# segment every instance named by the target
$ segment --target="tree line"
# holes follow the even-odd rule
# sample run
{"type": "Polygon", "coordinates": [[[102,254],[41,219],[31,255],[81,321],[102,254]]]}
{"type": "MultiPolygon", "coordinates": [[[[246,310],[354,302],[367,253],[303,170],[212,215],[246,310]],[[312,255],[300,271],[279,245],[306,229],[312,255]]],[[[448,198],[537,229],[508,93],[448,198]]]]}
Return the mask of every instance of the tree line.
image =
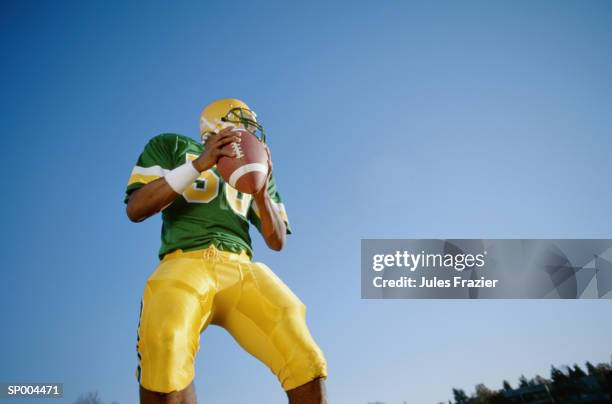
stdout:
{"type": "Polygon", "coordinates": [[[503,387],[499,390],[490,389],[483,384],[476,385],[474,393],[469,395],[462,389],[452,388],[453,400],[449,400],[447,404],[502,404],[519,403],[523,404],[536,403],[590,403],[595,404],[612,402],[612,363],[601,363],[596,366],[587,361],[584,370],[576,364],[572,366],[564,366],[562,370],[552,365],[549,378],[538,375],[530,379],[521,374],[518,380],[518,384],[514,388],[506,379],[502,383],[503,387]]]}

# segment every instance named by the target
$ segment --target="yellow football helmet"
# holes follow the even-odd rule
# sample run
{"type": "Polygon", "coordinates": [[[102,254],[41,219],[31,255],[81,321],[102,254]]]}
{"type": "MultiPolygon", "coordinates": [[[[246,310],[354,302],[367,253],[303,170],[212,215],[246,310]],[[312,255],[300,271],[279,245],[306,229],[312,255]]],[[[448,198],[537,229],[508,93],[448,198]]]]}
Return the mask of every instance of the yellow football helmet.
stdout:
{"type": "Polygon", "coordinates": [[[265,133],[262,125],[257,122],[256,115],[243,101],[236,99],[221,99],[213,102],[206,106],[203,110],[200,117],[200,134],[203,143],[212,134],[218,133],[221,130],[229,126],[233,126],[240,127],[240,126],[259,138],[263,142],[265,142],[265,133]]]}

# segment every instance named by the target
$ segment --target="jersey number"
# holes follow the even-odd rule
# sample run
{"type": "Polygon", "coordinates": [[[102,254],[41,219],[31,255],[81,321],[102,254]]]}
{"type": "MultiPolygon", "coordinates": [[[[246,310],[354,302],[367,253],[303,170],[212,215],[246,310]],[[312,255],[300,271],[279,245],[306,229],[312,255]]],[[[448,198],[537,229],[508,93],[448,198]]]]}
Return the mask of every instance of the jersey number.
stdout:
{"type": "MultiPolygon", "coordinates": [[[[220,179],[213,170],[208,170],[201,173],[200,177],[183,193],[183,197],[190,203],[208,203],[214,200],[219,195],[220,179]]],[[[241,193],[226,183],[225,186],[225,197],[230,207],[238,214],[246,217],[252,196],[248,194],[241,193]]],[[[192,161],[196,159],[198,155],[190,154],[186,154],[187,161],[192,161]]]]}

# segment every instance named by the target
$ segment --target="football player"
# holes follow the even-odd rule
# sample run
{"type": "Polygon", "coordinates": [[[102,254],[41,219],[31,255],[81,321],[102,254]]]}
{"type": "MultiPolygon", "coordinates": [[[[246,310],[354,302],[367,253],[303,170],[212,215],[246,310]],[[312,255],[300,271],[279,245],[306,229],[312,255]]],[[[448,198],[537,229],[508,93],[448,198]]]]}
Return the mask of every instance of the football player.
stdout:
{"type": "Polygon", "coordinates": [[[305,320],[306,306],[266,265],[251,260],[252,254],[249,223],[257,228],[270,248],[277,251],[281,250],[290,231],[287,216],[272,174],[272,163],[268,158],[269,174],[265,185],[252,195],[241,193],[223,181],[215,165],[221,156],[233,157],[233,152],[223,148],[227,144],[240,141],[240,132],[231,130],[237,126],[263,138],[263,129],[252,110],[242,101],[235,99],[221,99],[203,109],[200,120],[200,142],[178,134],[161,134],[151,139],[138,159],[129,179],[125,197],[127,216],[135,223],[162,211],[160,263],[146,283],[141,304],[137,342],[138,367],[136,374],[140,384],[140,403],[196,403],[194,384],[194,360],[199,347],[200,335],[210,323],[225,328],[245,350],[263,362],[277,376],[291,403],[326,403],[324,380],[327,375],[325,358],[309,332],[305,320]]]}

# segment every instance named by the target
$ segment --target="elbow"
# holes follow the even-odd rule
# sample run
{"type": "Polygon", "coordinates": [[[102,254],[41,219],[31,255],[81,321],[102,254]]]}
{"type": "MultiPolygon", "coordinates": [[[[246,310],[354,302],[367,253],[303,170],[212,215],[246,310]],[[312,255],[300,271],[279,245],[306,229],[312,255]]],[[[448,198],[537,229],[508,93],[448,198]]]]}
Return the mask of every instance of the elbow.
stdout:
{"type": "Polygon", "coordinates": [[[129,203],[126,207],[126,214],[128,218],[131,222],[136,223],[140,222],[144,219],[138,215],[133,206],[129,203]]]}
{"type": "Polygon", "coordinates": [[[281,251],[283,248],[285,244],[285,238],[283,235],[282,237],[276,238],[273,240],[271,240],[267,243],[269,248],[275,251],[281,251]]]}
{"type": "Polygon", "coordinates": [[[271,249],[278,252],[279,251],[281,251],[283,247],[283,244],[279,243],[274,243],[276,244],[269,245],[270,249],[271,249]]]}
{"type": "Polygon", "coordinates": [[[136,223],[140,221],[137,214],[136,210],[136,205],[134,202],[134,195],[138,193],[138,189],[135,192],[130,195],[126,205],[126,214],[129,220],[132,222],[136,223]]]}

